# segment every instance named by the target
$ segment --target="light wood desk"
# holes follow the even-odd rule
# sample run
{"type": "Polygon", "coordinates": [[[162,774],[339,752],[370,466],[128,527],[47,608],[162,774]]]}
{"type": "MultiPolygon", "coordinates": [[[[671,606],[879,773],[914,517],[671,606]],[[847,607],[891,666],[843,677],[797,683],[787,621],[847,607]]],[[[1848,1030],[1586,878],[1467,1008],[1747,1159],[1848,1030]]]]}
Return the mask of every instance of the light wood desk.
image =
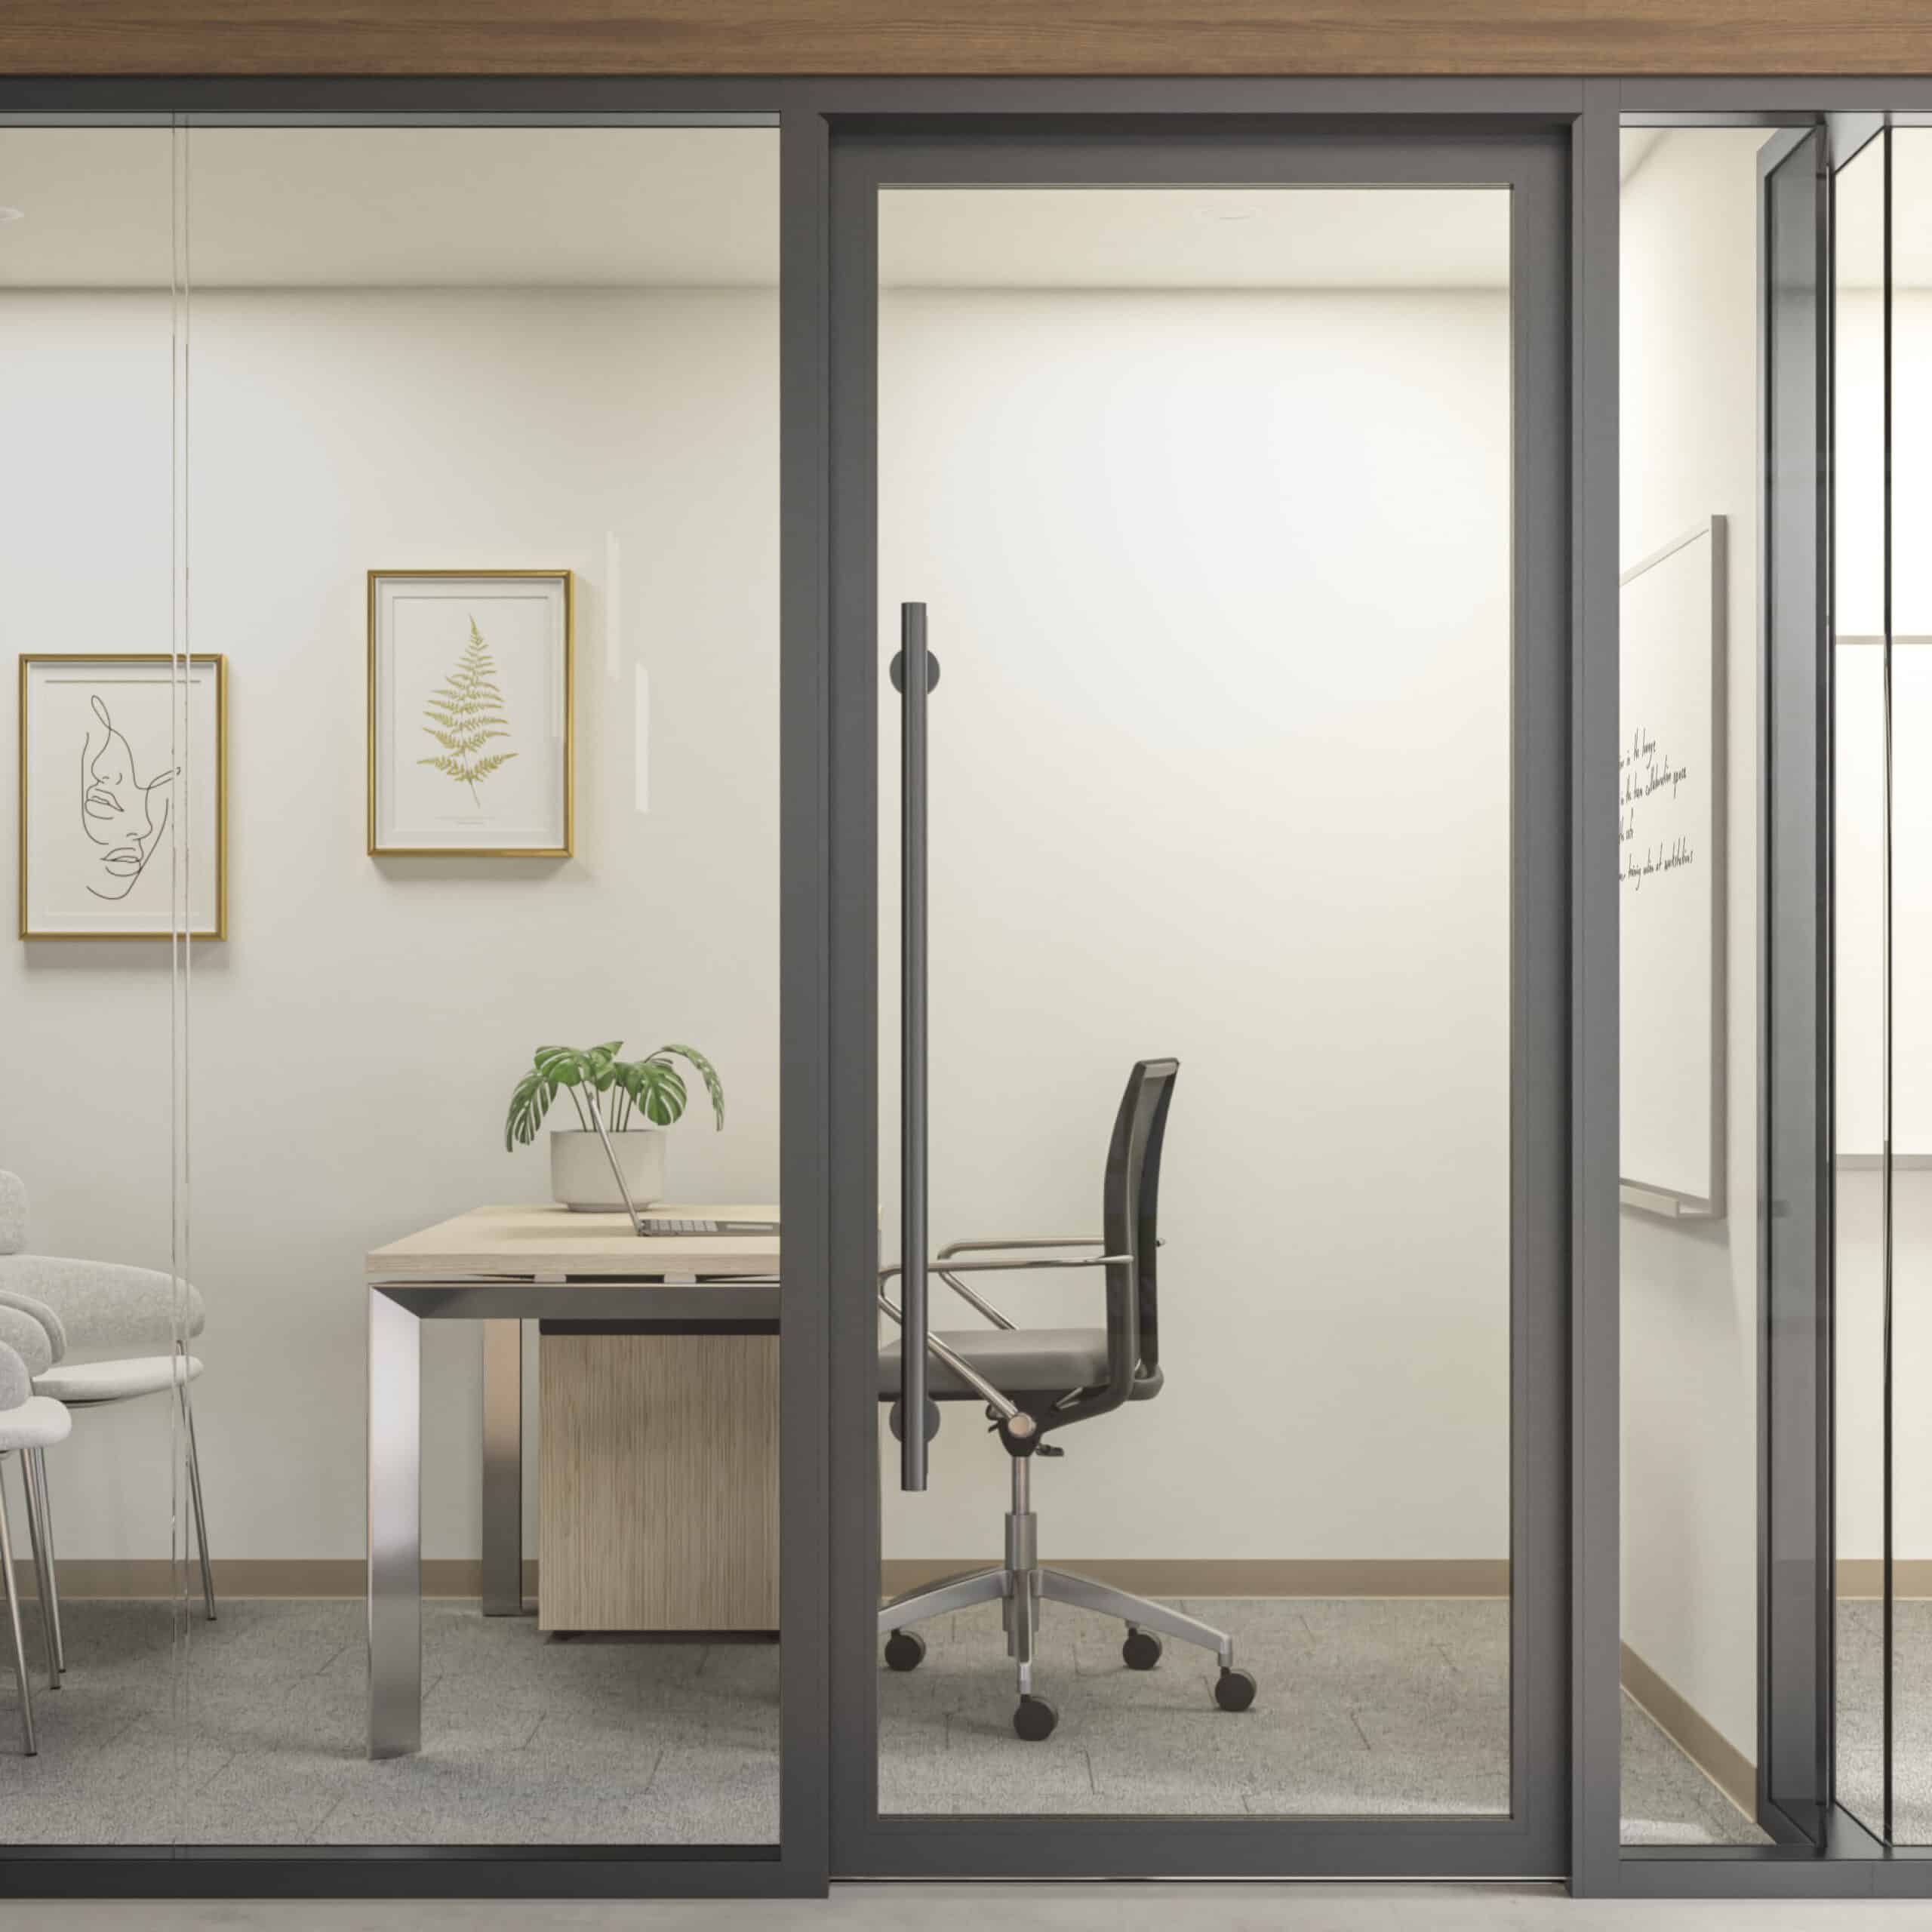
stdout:
{"type": "MultiPolygon", "coordinates": [[[[594,1425],[627,1411],[638,1386],[686,1407],[716,1400],[721,1386],[755,1386],[767,1375],[775,1403],[780,1244],[777,1234],[638,1238],[623,1215],[581,1214],[548,1204],[481,1208],[370,1252],[365,1262],[370,1326],[368,1435],[369,1755],[384,1758],[419,1749],[421,1739],[420,1321],[427,1319],[473,1319],[483,1330],[484,1606],[486,1614],[516,1614],[522,1609],[521,1322],[587,1325],[574,1334],[559,1333],[559,1420],[594,1425]],[[699,1375],[665,1377],[642,1345],[654,1335],[737,1341],[739,1347],[698,1352],[699,1375]],[[598,1374],[574,1376],[570,1345],[592,1340],[632,1345],[608,1354],[598,1374]],[[572,1383],[581,1398],[573,1410],[564,1385],[572,1383]]],[[[672,1217],[776,1220],[771,1205],[664,1204],[650,1211],[672,1217]]],[[[559,1503],[580,1474],[561,1454],[555,1476],[559,1503]]],[[[700,1484],[709,1463],[686,1459],[681,1475],[700,1484]]],[[[718,1481],[743,1477],[743,1460],[712,1472],[718,1481]]],[[[578,1546],[594,1545],[599,1531],[594,1522],[578,1546]]],[[[546,1459],[545,1497],[552,1494],[552,1472],[546,1459]]]]}

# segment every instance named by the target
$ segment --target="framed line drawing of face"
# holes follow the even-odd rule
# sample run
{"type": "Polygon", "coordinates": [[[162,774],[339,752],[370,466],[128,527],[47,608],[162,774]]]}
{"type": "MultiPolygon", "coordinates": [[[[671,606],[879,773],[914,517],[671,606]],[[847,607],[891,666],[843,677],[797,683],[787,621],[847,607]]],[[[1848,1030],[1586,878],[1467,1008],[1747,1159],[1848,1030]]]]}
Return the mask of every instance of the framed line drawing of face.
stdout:
{"type": "Polygon", "coordinates": [[[158,654],[23,654],[19,660],[19,910],[22,940],[171,939],[180,925],[195,940],[226,937],[226,658],[213,654],[178,659],[158,654]],[[177,884],[185,893],[185,908],[177,906],[177,884]]]}
{"type": "Polygon", "coordinates": [[[570,857],[573,845],[573,578],[570,571],[371,571],[368,574],[368,850],[371,857],[570,857]]]}

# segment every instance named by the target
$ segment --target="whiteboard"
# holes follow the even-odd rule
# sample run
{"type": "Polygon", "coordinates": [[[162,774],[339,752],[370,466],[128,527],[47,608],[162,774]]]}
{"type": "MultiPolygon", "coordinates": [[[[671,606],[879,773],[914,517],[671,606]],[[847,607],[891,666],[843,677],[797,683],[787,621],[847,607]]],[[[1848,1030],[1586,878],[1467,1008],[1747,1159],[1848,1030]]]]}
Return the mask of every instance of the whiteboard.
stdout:
{"type": "Polygon", "coordinates": [[[1726,589],[1725,518],[1715,515],[1626,571],[1622,575],[1619,775],[1621,1172],[1624,1204],[1675,1217],[1718,1217],[1724,1213],[1724,614],[1726,589]]]}

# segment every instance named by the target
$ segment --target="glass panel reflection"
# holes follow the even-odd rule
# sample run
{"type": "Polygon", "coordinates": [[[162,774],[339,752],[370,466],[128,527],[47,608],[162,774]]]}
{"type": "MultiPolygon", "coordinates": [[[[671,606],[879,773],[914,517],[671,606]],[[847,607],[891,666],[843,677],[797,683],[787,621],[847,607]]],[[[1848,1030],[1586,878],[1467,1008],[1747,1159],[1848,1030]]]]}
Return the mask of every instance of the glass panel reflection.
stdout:
{"type": "MultiPolygon", "coordinates": [[[[924,603],[943,674],[929,706],[931,1242],[1006,1268],[931,1279],[934,1325],[1065,1457],[1009,1456],[985,1432],[983,1391],[942,1402],[927,1492],[901,1494],[889,1411],[881,1417],[884,1593],[983,1574],[913,1604],[881,1657],[880,1806],[888,1811],[1499,1814],[1509,1808],[1510,300],[1508,194],[1500,190],[888,190],[880,198],[880,638],[892,654],[902,600],[924,603]],[[998,1573],[1041,1576],[1037,1618],[998,1573]]],[[[881,1251],[899,1255],[899,708],[881,667],[881,1251]]],[[[897,1331],[884,1323],[882,1395],[897,1387],[897,1331]]]]}
{"type": "Polygon", "coordinates": [[[1835,1323],[1836,1792],[1839,1801],[1875,1832],[1887,1832],[1884,1745],[1889,1694],[1884,1660],[1885,1373],[1894,1178],[1884,1160],[1893,1104],[1889,1038],[1887,828],[1892,805],[1888,746],[1894,660],[1887,646],[1884,580],[1886,136],[1878,136],[1836,171],[1834,184],[1834,908],[1835,1138],[1835,1323]]]}
{"type": "MultiPolygon", "coordinates": [[[[175,525],[176,485],[187,458],[172,366],[183,317],[183,260],[175,244],[174,138],[167,129],[5,128],[0,137],[0,538],[9,649],[17,655],[20,711],[5,809],[20,805],[21,940],[9,948],[0,1003],[7,1063],[0,1164],[0,1478],[22,1611],[31,1721],[15,1678],[10,1623],[0,1650],[0,1842],[93,1845],[165,1842],[177,1829],[179,1729],[174,1713],[172,1346],[185,1238],[177,1188],[182,1037],[177,998],[186,828],[206,825],[209,739],[186,744],[177,609],[186,577],[175,525]],[[58,1591],[43,1596],[48,1554],[58,1591]]],[[[198,894],[193,908],[205,926],[214,909],[198,894]]]]}
{"type": "MultiPolygon", "coordinates": [[[[192,461],[186,471],[193,649],[226,660],[229,928],[192,947],[183,1022],[191,1032],[192,1281],[205,1315],[195,1400],[218,1614],[208,1621],[194,1566],[158,1564],[169,1515],[166,1399],[146,1405],[162,1441],[99,1466],[93,1497],[57,1497],[80,1572],[69,1614],[62,1814],[77,1836],[275,1844],[769,1844],[779,1835],[776,1289],[737,1326],[711,1327],[700,1291],[717,1276],[771,1277],[777,1234],[639,1237],[619,1199],[601,1128],[641,1209],[774,1222],[779,1165],[777,132],[768,128],[218,128],[189,133],[192,461]],[[380,1275],[493,1287],[453,1318],[365,1287],[366,1257],[380,1275]],[[680,1329],[666,1333],[622,1281],[697,1277],[680,1329]],[[372,1730],[365,1499],[376,1504],[377,1682],[372,1730]],[[102,1725],[133,1712],[125,1738],[158,1740],[151,1778],[102,1725]]],[[[6,466],[40,635],[134,647],[143,627],[113,601],[152,561],[116,521],[123,496],[157,526],[160,638],[168,638],[168,176],[162,135],[159,348],[137,334],[132,263],[65,216],[102,202],[82,158],[48,164],[63,192],[1,233],[37,238],[4,308],[10,339],[6,466]],[[158,387],[158,420],[125,400],[136,383],[158,387]]],[[[140,1176],[132,1140],[149,1088],[165,1103],[166,990],[130,952],[100,949],[89,1013],[82,963],[23,975],[19,1009],[46,1059],[21,1103],[60,1126],[42,1198],[132,1257],[168,1254],[163,1140],[156,1195],[99,1192],[100,1175],[140,1176]],[[149,992],[158,1034],[109,1008],[149,992]]]]}
{"type": "Polygon", "coordinates": [[[1932,497],[1932,130],[1890,130],[1890,183],[1889,504],[1869,506],[1872,525],[1886,531],[1892,666],[1890,936],[1892,1281],[1890,1514],[1893,1703],[1890,1792],[1894,1841],[1915,1846],[1932,1843],[1932,1324],[1922,1287],[1932,1247],[1932,585],[1922,535],[1932,497]]]}
{"type": "Polygon", "coordinates": [[[1756,841],[1758,716],[1758,162],[1766,130],[1632,128],[1623,131],[1620,251],[1620,561],[1627,574],[1721,517],[1724,540],[1712,597],[1708,535],[1632,578],[1625,591],[1620,917],[1647,922],[1653,968],[1659,921],[1697,945],[1641,984],[1626,971],[1622,1020],[1625,1178],[1620,1226],[1623,1744],[1621,1832],[1625,1843],[1758,1842],[1758,1392],[1756,841]],[[1690,720],[1689,697],[1715,683],[1724,703],[1669,758],[1717,814],[1687,848],[1689,866],[1657,869],[1655,848],[1690,831],[1657,811],[1652,783],[1660,706],[1690,720]],[[1705,1137],[1662,1131],[1709,1113],[1721,1128],[1722,1171],[1700,1164],[1705,1137]],[[1723,970],[1712,1021],[1706,940],[1715,909],[1723,970]],[[1656,586],[1674,571],[1679,600],[1660,603],[1656,586]]]}

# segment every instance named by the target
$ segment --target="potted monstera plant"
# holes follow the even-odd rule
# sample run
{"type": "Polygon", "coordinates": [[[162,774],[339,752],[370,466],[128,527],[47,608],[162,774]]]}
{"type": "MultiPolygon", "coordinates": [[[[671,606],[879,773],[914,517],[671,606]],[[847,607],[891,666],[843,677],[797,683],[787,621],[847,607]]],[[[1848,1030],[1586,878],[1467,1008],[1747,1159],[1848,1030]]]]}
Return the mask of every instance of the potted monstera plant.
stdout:
{"type": "Polygon", "coordinates": [[[664,1133],[683,1115],[688,1100],[686,1080],[672,1057],[681,1058],[700,1076],[709,1097],[718,1130],[724,1125],[724,1100],[721,1081],[709,1059],[688,1045],[668,1044],[638,1060],[620,1060],[620,1040],[585,1049],[548,1045],[537,1049],[531,1069],[518,1082],[511,1097],[506,1125],[506,1149],[533,1142],[559,1091],[568,1093],[579,1124],[576,1128],[553,1128],[549,1137],[552,1192],[555,1200],[577,1211],[620,1211],[623,1209],[602,1143],[608,1138],[635,1206],[661,1200],[664,1192],[664,1133]]]}

